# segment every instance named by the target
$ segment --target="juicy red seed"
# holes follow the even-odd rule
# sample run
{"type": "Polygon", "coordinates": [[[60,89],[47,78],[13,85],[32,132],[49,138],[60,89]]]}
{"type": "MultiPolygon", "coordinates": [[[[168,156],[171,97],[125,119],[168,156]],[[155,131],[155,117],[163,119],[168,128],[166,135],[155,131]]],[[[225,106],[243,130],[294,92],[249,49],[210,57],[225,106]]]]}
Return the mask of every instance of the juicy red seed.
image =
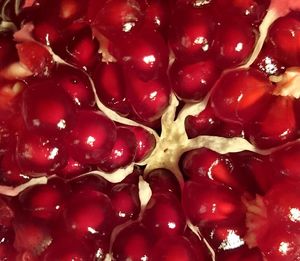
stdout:
{"type": "Polygon", "coordinates": [[[290,231],[283,227],[277,226],[276,225],[276,229],[271,228],[267,233],[267,236],[264,236],[261,241],[258,241],[258,245],[262,252],[265,257],[269,260],[283,261],[288,260],[297,260],[299,257],[299,238],[300,234],[293,231],[290,231]]]}
{"type": "Polygon", "coordinates": [[[71,130],[71,134],[69,138],[70,149],[70,153],[73,158],[79,162],[83,164],[96,164],[102,161],[103,157],[107,156],[112,149],[116,139],[116,128],[114,123],[100,112],[92,111],[84,110],[86,111],[79,111],[76,116],[76,122],[74,126],[71,130]]]}
{"type": "Polygon", "coordinates": [[[60,132],[69,129],[74,117],[74,108],[71,100],[69,96],[61,89],[57,87],[55,81],[50,81],[48,82],[42,82],[29,86],[24,92],[22,99],[22,112],[27,128],[32,129],[39,129],[37,130],[60,132]]]}
{"type": "Polygon", "coordinates": [[[123,183],[113,186],[113,187],[110,193],[110,198],[112,202],[112,205],[116,215],[117,221],[119,223],[124,223],[129,220],[134,220],[137,218],[141,208],[138,187],[134,184],[129,184],[123,183]]]}
{"type": "Polygon", "coordinates": [[[99,192],[97,193],[91,193],[87,194],[79,193],[70,195],[70,198],[67,203],[64,213],[64,221],[66,226],[69,231],[73,231],[77,235],[81,237],[91,237],[99,235],[104,237],[110,234],[113,224],[113,219],[114,215],[110,199],[104,193],[99,192]]]}
{"type": "Polygon", "coordinates": [[[272,186],[272,188],[268,191],[263,200],[267,211],[267,215],[270,219],[270,223],[277,224],[283,224],[293,231],[297,231],[300,232],[300,220],[299,218],[300,204],[299,200],[300,194],[298,187],[300,183],[293,181],[283,181],[272,186]]]}
{"type": "Polygon", "coordinates": [[[160,34],[156,32],[149,31],[149,29],[140,28],[142,29],[137,32],[132,34],[122,42],[122,45],[118,46],[111,51],[116,57],[119,62],[123,64],[127,68],[129,68],[134,71],[131,73],[137,74],[139,78],[145,81],[151,80],[155,78],[162,73],[165,73],[168,65],[168,58],[169,54],[166,43],[160,34]]]}
{"type": "Polygon", "coordinates": [[[219,61],[218,65],[224,68],[235,66],[245,63],[250,56],[254,48],[256,40],[256,32],[247,24],[241,23],[241,21],[235,22],[231,21],[228,23],[222,22],[216,33],[216,40],[214,43],[214,50],[217,56],[217,60],[219,61]]]}
{"type": "Polygon", "coordinates": [[[13,245],[18,252],[27,251],[35,256],[39,255],[50,245],[52,241],[52,237],[50,233],[49,228],[42,223],[36,220],[31,219],[33,220],[16,221],[14,224],[15,237],[13,245]]]}
{"type": "Polygon", "coordinates": [[[271,163],[274,167],[274,168],[282,177],[286,177],[294,179],[300,179],[300,171],[298,161],[299,163],[300,157],[300,144],[299,142],[295,142],[282,148],[270,154],[269,158],[271,163]]]}
{"type": "MultiPolygon", "coordinates": [[[[196,256],[196,253],[188,239],[182,236],[175,236],[171,237],[167,237],[162,239],[157,242],[153,249],[153,251],[152,256],[153,260],[170,261],[194,261],[196,256]]],[[[197,261],[204,261],[204,259],[197,259],[197,261]]]]}
{"type": "Polygon", "coordinates": [[[270,44],[265,44],[262,49],[258,56],[254,62],[251,66],[259,70],[264,73],[268,76],[274,75],[278,75],[283,74],[286,68],[285,65],[280,62],[275,50],[274,49],[270,44]]]}
{"type": "Polygon", "coordinates": [[[54,65],[54,61],[52,56],[47,49],[43,46],[37,43],[32,41],[32,42],[29,41],[27,42],[20,43],[16,45],[20,62],[26,66],[32,73],[32,74],[36,76],[37,75],[45,76],[49,75],[50,72],[54,65]]]}
{"type": "Polygon", "coordinates": [[[268,8],[270,4],[270,0],[244,0],[246,1],[235,0],[230,3],[230,6],[226,0],[216,0],[212,3],[215,9],[216,14],[223,16],[226,19],[233,17],[231,16],[238,17],[242,21],[246,21],[251,23],[255,25],[259,25],[268,10],[266,9],[268,8]],[[221,14],[220,10],[222,10],[221,14]]]}
{"type": "Polygon", "coordinates": [[[197,115],[195,116],[187,116],[185,120],[185,127],[187,134],[189,138],[194,138],[201,135],[213,135],[216,128],[216,127],[220,125],[220,121],[215,115],[214,110],[210,107],[212,106],[207,106],[204,110],[197,115]]]}
{"type": "Polygon", "coordinates": [[[249,140],[259,148],[267,148],[279,145],[285,142],[293,140],[298,136],[297,132],[297,128],[296,117],[294,110],[294,99],[287,97],[275,96],[269,104],[268,108],[256,118],[252,124],[250,124],[246,130],[246,135],[249,136],[249,140]],[[282,113],[277,113],[279,111],[282,113]]]}
{"type": "Polygon", "coordinates": [[[1,160],[0,166],[0,170],[1,174],[0,179],[1,183],[2,183],[9,186],[16,186],[24,183],[28,181],[29,181],[30,177],[23,173],[22,172],[16,161],[16,157],[14,152],[8,151],[3,156],[1,160]]]}
{"type": "Polygon", "coordinates": [[[0,234],[0,260],[16,260],[16,255],[17,253],[14,247],[13,246],[13,242],[14,234],[12,230],[1,229],[0,234]]]}
{"type": "Polygon", "coordinates": [[[64,202],[67,192],[67,188],[60,180],[56,179],[51,179],[47,184],[41,185],[36,185],[28,188],[20,193],[18,197],[20,203],[23,210],[31,216],[41,219],[46,220],[53,220],[59,217],[63,210],[64,206],[64,202]]]}
{"type": "Polygon", "coordinates": [[[128,71],[127,75],[126,96],[131,104],[134,111],[138,117],[145,121],[151,122],[156,120],[160,118],[165,110],[169,104],[170,88],[169,83],[167,77],[163,76],[156,79],[145,82],[137,77],[132,73],[128,71]]]}
{"type": "Polygon", "coordinates": [[[36,22],[33,30],[33,34],[34,38],[40,42],[49,46],[51,46],[58,42],[62,36],[57,24],[53,24],[53,21],[49,21],[45,20],[47,21],[36,22]]]}
{"type": "Polygon", "coordinates": [[[131,111],[131,107],[127,100],[125,96],[125,90],[124,81],[120,65],[117,63],[99,63],[95,69],[94,73],[92,75],[98,97],[103,104],[113,110],[114,110],[124,116],[128,115],[131,111]]]}
{"type": "Polygon", "coordinates": [[[217,116],[223,120],[239,123],[246,123],[250,121],[267,106],[267,103],[269,99],[269,93],[272,88],[272,86],[268,79],[261,73],[253,69],[242,69],[238,70],[232,71],[223,75],[213,90],[211,98],[211,104],[217,116]]]}
{"type": "Polygon", "coordinates": [[[149,233],[144,226],[138,223],[133,223],[124,228],[118,233],[114,242],[112,246],[112,256],[117,260],[130,260],[135,261],[142,260],[142,258],[146,259],[146,260],[150,258],[152,251],[153,239],[149,233]]]}
{"type": "Polygon", "coordinates": [[[95,103],[94,95],[93,93],[91,84],[89,78],[81,71],[68,66],[59,66],[55,73],[55,77],[58,85],[67,92],[72,99],[74,104],[82,108],[89,107],[93,107],[95,103]]]}
{"type": "Polygon", "coordinates": [[[206,96],[213,86],[219,76],[220,72],[215,63],[211,60],[207,60],[199,62],[190,64],[181,63],[176,61],[172,64],[170,71],[170,76],[172,83],[172,88],[175,92],[178,97],[184,100],[191,101],[197,101],[201,100],[206,96]]]}
{"type": "Polygon", "coordinates": [[[74,160],[73,158],[69,157],[66,165],[64,168],[57,171],[56,170],[56,175],[62,178],[66,179],[70,179],[85,173],[89,172],[91,169],[92,168],[88,165],[79,163],[79,162],[74,160]]]}
{"type": "Polygon", "coordinates": [[[190,181],[186,182],[183,193],[183,205],[185,209],[187,217],[191,220],[192,223],[201,226],[199,227],[206,226],[210,224],[216,224],[220,223],[238,221],[244,218],[245,212],[244,208],[236,192],[222,185],[212,182],[208,180],[204,180],[200,183],[190,181]]]}
{"type": "Polygon", "coordinates": [[[175,54],[176,58],[181,60],[198,61],[204,57],[211,52],[212,43],[214,38],[215,22],[210,15],[203,10],[194,8],[186,9],[179,8],[173,15],[171,19],[169,34],[169,39],[171,47],[175,54]]]}
{"type": "Polygon", "coordinates": [[[150,28],[150,30],[155,30],[160,32],[165,33],[168,25],[169,19],[169,14],[168,10],[170,6],[167,1],[153,0],[149,0],[151,1],[147,1],[147,6],[145,12],[144,24],[145,24],[147,28],[150,28]]]}
{"type": "Polygon", "coordinates": [[[170,194],[153,194],[144,211],[142,219],[142,222],[149,231],[158,239],[164,236],[169,236],[178,235],[182,234],[186,226],[186,222],[182,207],[181,207],[180,203],[176,197],[170,194]]]}
{"type": "Polygon", "coordinates": [[[135,126],[126,126],[126,128],[130,129],[135,135],[136,140],[137,144],[137,148],[135,158],[135,162],[138,162],[146,158],[152,151],[155,147],[156,143],[155,137],[150,133],[148,131],[141,127],[135,126]]]}
{"type": "Polygon", "coordinates": [[[21,170],[31,176],[42,175],[46,173],[53,172],[59,169],[64,167],[66,165],[68,156],[64,147],[64,145],[59,139],[51,137],[45,133],[33,132],[29,132],[23,134],[19,139],[17,143],[16,152],[16,159],[19,165],[21,170]]]}
{"type": "Polygon", "coordinates": [[[181,189],[178,181],[174,173],[173,173],[167,169],[156,169],[151,171],[147,174],[146,179],[150,186],[151,190],[153,194],[159,194],[157,193],[167,194],[169,193],[174,195],[179,198],[181,197],[181,189]]]}
{"type": "Polygon", "coordinates": [[[131,163],[133,162],[136,152],[137,143],[135,137],[134,133],[130,130],[124,127],[118,127],[117,130],[117,137],[113,148],[109,156],[103,159],[101,163],[98,164],[98,167],[102,170],[106,172],[111,172],[118,169],[118,168],[125,167],[131,163]]]}
{"type": "Polygon", "coordinates": [[[66,53],[70,62],[74,64],[84,68],[88,68],[90,67],[96,62],[99,46],[98,42],[93,38],[92,33],[88,27],[88,29],[78,33],[75,35],[73,37],[66,47],[66,53]]]}
{"type": "Polygon", "coordinates": [[[80,241],[73,236],[71,235],[64,235],[59,238],[56,238],[52,243],[46,250],[43,255],[43,260],[46,261],[61,260],[59,261],[81,260],[93,260],[92,254],[90,249],[84,242],[80,241]]]}
{"type": "Polygon", "coordinates": [[[200,148],[188,152],[183,155],[182,162],[182,171],[190,180],[195,181],[201,183],[203,178],[210,179],[214,180],[233,187],[238,187],[237,181],[233,175],[233,166],[229,158],[225,155],[218,154],[218,153],[208,149],[204,148],[200,148]]]}
{"type": "Polygon", "coordinates": [[[108,0],[103,3],[100,8],[96,16],[92,21],[93,26],[107,37],[110,38],[115,38],[119,37],[119,35],[130,32],[138,25],[143,16],[142,10],[141,1],[135,0],[131,1],[123,0],[108,0]]]}
{"type": "Polygon", "coordinates": [[[9,201],[5,198],[1,196],[0,201],[0,229],[11,228],[12,223],[15,216],[12,206],[9,201]]]}
{"type": "Polygon", "coordinates": [[[299,56],[300,52],[299,38],[300,36],[300,20],[298,14],[291,13],[290,15],[283,17],[279,18],[274,22],[269,30],[268,37],[267,39],[276,53],[277,57],[288,66],[296,66],[300,64],[299,56]]]}

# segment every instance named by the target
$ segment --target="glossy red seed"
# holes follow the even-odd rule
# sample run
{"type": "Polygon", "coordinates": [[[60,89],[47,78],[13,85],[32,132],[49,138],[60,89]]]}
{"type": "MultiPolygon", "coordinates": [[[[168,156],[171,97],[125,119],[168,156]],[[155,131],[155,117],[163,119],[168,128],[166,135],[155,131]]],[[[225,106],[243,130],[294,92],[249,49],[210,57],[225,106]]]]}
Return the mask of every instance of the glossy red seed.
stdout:
{"type": "Polygon", "coordinates": [[[65,93],[63,89],[58,88],[55,81],[42,82],[43,81],[29,86],[24,92],[22,99],[22,112],[26,125],[28,129],[33,129],[45,131],[50,132],[60,132],[65,131],[70,129],[74,116],[74,107],[70,98],[67,93],[65,93]]]}
{"type": "Polygon", "coordinates": [[[65,225],[69,231],[73,232],[80,237],[91,237],[99,235],[104,237],[110,234],[113,224],[113,219],[114,215],[110,199],[109,200],[108,196],[100,192],[95,193],[91,191],[91,192],[85,194],[81,193],[72,194],[69,199],[66,206],[64,213],[64,219],[65,225]]]}
{"type": "Polygon", "coordinates": [[[65,92],[69,94],[75,105],[82,108],[93,107],[95,104],[94,92],[93,94],[91,83],[87,75],[81,71],[69,66],[59,66],[55,72],[55,78],[58,86],[60,86],[65,92]]]}
{"type": "Polygon", "coordinates": [[[216,33],[216,39],[214,43],[214,50],[217,56],[218,64],[221,67],[226,68],[242,64],[246,62],[250,56],[254,48],[256,40],[256,33],[249,24],[238,21],[231,21],[229,22],[222,22],[218,29],[216,33]]]}
{"type": "Polygon", "coordinates": [[[47,133],[31,132],[27,132],[22,135],[19,139],[17,143],[16,152],[16,160],[19,165],[21,170],[31,176],[37,176],[44,175],[64,167],[67,162],[67,154],[64,145],[59,139],[55,139],[50,135],[45,134],[47,133]]]}
{"type": "Polygon", "coordinates": [[[147,4],[145,12],[144,23],[146,27],[152,29],[150,30],[155,30],[160,32],[165,33],[167,29],[169,20],[169,10],[170,6],[167,1],[153,0],[149,0],[151,1],[147,1],[146,5],[147,4]]]}
{"type": "Polygon", "coordinates": [[[141,127],[135,126],[126,126],[126,128],[129,128],[135,135],[135,136],[137,143],[137,148],[135,158],[135,162],[138,162],[146,158],[152,151],[155,147],[156,143],[155,137],[150,133],[148,131],[141,127]]]}
{"type": "Polygon", "coordinates": [[[24,42],[16,45],[16,49],[17,48],[20,61],[23,64],[31,71],[33,75],[43,75],[48,76],[54,64],[53,58],[46,48],[39,44],[35,42],[24,42]]]}
{"type": "Polygon", "coordinates": [[[247,261],[263,261],[263,256],[259,249],[257,248],[253,248],[249,249],[248,247],[243,246],[236,249],[227,251],[223,251],[217,254],[216,259],[218,261],[238,261],[242,260],[247,261]]]}
{"type": "Polygon", "coordinates": [[[178,181],[174,173],[167,169],[156,169],[149,172],[146,177],[146,181],[149,183],[151,190],[153,194],[157,194],[161,193],[163,194],[167,194],[169,193],[174,195],[179,198],[181,197],[181,189],[178,181]]]}
{"type": "Polygon", "coordinates": [[[282,97],[278,96],[273,98],[273,99],[263,113],[260,114],[248,128],[246,131],[246,135],[248,135],[251,142],[260,148],[267,148],[279,145],[285,142],[293,140],[297,137],[297,129],[296,116],[294,110],[294,100],[289,97],[282,97]],[[282,113],[277,113],[279,111],[282,113]]]}
{"type": "Polygon", "coordinates": [[[157,242],[153,250],[152,259],[154,261],[192,261],[204,261],[204,259],[198,259],[195,251],[192,247],[191,243],[185,237],[179,236],[175,236],[171,237],[167,237],[162,239],[157,242]]]}
{"type": "Polygon", "coordinates": [[[124,34],[132,31],[139,23],[143,16],[143,12],[142,7],[140,3],[142,1],[135,0],[131,1],[123,0],[108,0],[103,3],[100,8],[95,18],[93,19],[92,24],[93,26],[107,37],[110,38],[116,38],[120,37],[120,34],[124,34]]]}
{"type": "Polygon", "coordinates": [[[190,64],[182,63],[175,61],[172,65],[170,71],[170,77],[172,84],[172,88],[175,92],[177,96],[181,99],[188,101],[199,101],[203,99],[208,93],[211,89],[215,83],[220,74],[219,70],[213,60],[207,60],[194,63],[190,64]]]}
{"type": "Polygon", "coordinates": [[[220,119],[238,123],[246,123],[250,121],[266,107],[269,99],[269,91],[271,90],[272,86],[268,79],[261,73],[253,69],[241,69],[229,72],[223,75],[220,80],[214,88],[211,98],[211,104],[216,114],[220,119]]]}
{"type": "Polygon", "coordinates": [[[1,229],[0,234],[0,260],[16,260],[16,256],[17,252],[13,246],[13,242],[14,234],[12,230],[1,229]]]}
{"type": "Polygon", "coordinates": [[[128,260],[137,261],[143,259],[149,259],[151,255],[152,251],[152,247],[154,242],[148,231],[147,231],[145,227],[138,223],[134,223],[129,225],[124,228],[118,233],[114,242],[112,246],[112,256],[117,260],[128,260]]]}
{"type": "Polygon", "coordinates": [[[131,104],[134,111],[138,117],[147,122],[151,122],[156,120],[160,118],[165,110],[169,104],[170,88],[168,80],[165,76],[160,77],[156,79],[148,81],[144,81],[140,79],[133,73],[128,73],[127,75],[126,96],[131,104]]]}
{"type": "Polygon", "coordinates": [[[66,166],[64,168],[57,171],[56,170],[56,175],[64,179],[70,179],[76,177],[80,175],[88,172],[91,170],[91,166],[90,166],[86,164],[82,164],[77,161],[76,161],[71,157],[69,155],[66,166]]]}
{"type": "Polygon", "coordinates": [[[225,223],[230,221],[231,223],[235,220],[237,221],[244,217],[245,211],[243,206],[239,198],[236,194],[236,192],[222,185],[213,182],[208,180],[204,180],[200,183],[190,181],[186,182],[183,192],[183,205],[187,216],[191,221],[192,223],[201,227],[211,224],[225,223]]]}
{"type": "Polygon", "coordinates": [[[60,180],[56,179],[52,179],[46,184],[42,185],[38,185],[30,187],[19,194],[18,198],[22,208],[26,214],[46,221],[53,220],[60,216],[64,208],[65,203],[64,202],[68,193],[68,189],[60,180]]]}
{"type": "Polygon", "coordinates": [[[209,54],[211,50],[213,39],[214,41],[214,34],[216,23],[210,14],[201,9],[192,8],[186,9],[178,8],[171,18],[169,34],[169,39],[171,47],[176,57],[181,60],[198,61],[209,54]]]}
{"type": "Polygon", "coordinates": [[[112,202],[112,206],[118,223],[124,223],[129,220],[135,220],[138,216],[141,208],[139,196],[139,192],[138,187],[134,184],[130,184],[122,183],[116,185],[112,187],[112,189],[110,193],[110,198],[112,202]]]}
{"type": "Polygon", "coordinates": [[[70,150],[69,150],[72,157],[79,162],[83,164],[96,164],[102,161],[104,157],[108,155],[112,149],[116,139],[116,128],[114,124],[110,119],[105,116],[100,112],[84,110],[78,112],[76,116],[76,122],[74,126],[71,130],[71,134],[69,138],[70,150]]]}
{"type": "Polygon", "coordinates": [[[119,62],[123,64],[127,69],[131,69],[133,74],[136,74],[141,80],[148,81],[156,78],[161,74],[166,73],[168,62],[169,52],[166,44],[160,33],[153,32],[148,28],[141,28],[140,30],[132,34],[128,37],[123,40],[121,45],[117,45],[112,52],[113,54],[116,53],[116,57],[119,62]]]}
{"type": "Polygon", "coordinates": [[[117,112],[125,116],[129,114],[132,110],[130,105],[125,95],[125,84],[123,75],[121,69],[120,65],[117,63],[99,63],[95,69],[92,76],[95,86],[97,94],[100,100],[104,105],[117,112]]]}
{"type": "Polygon", "coordinates": [[[144,211],[143,216],[141,221],[150,232],[158,239],[164,236],[169,236],[178,235],[182,234],[186,226],[186,222],[183,210],[178,200],[174,195],[170,194],[153,194],[144,211]]]}
{"type": "Polygon", "coordinates": [[[300,37],[300,20],[297,14],[290,13],[292,14],[278,19],[274,22],[269,30],[268,36],[268,40],[273,47],[279,59],[283,62],[288,66],[295,66],[299,65],[300,61],[299,59],[300,49],[299,41],[300,37]]]}

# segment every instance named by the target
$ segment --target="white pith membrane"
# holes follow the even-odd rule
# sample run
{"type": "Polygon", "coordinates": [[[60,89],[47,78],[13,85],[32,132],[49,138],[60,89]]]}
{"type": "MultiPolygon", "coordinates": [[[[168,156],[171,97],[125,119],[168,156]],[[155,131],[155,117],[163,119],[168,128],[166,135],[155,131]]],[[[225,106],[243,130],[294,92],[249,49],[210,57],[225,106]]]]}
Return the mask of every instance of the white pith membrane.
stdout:
{"type": "MultiPolygon", "coordinates": [[[[132,173],[135,165],[141,166],[145,166],[144,174],[146,175],[152,170],[159,168],[166,168],[173,172],[177,178],[182,188],[183,186],[183,177],[179,169],[178,163],[181,156],[184,152],[203,147],[207,148],[222,154],[245,151],[246,150],[266,155],[287,144],[267,150],[259,150],[244,138],[237,137],[233,138],[226,138],[215,136],[199,136],[190,140],[185,131],[185,118],[190,115],[196,116],[205,109],[210,93],[202,102],[187,104],[180,110],[176,118],[176,110],[179,102],[175,95],[171,93],[170,100],[170,104],[162,116],[161,120],[162,130],[160,135],[150,128],[128,119],[120,116],[115,112],[103,105],[97,96],[93,82],[87,74],[90,79],[98,108],[113,121],[122,124],[142,127],[152,134],[153,134],[156,140],[156,146],[149,156],[141,162],[135,162],[124,168],[119,169],[112,173],[106,173],[102,171],[92,171],[84,174],[81,176],[92,174],[100,175],[110,182],[115,183],[120,182],[127,176],[132,173]]],[[[293,0],[272,0],[266,16],[259,27],[260,34],[253,52],[247,63],[237,68],[229,69],[234,70],[240,68],[248,68],[254,62],[261,50],[271,24],[278,18],[286,15],[292,10],[300,10],[300,2],[293,0]]],[[[294,68],[288,68],[283,75],[270,77],[270,81],[277,85],[273,95],[288,96],[296,98],[300,98],[300,68],[296,67],[294,68]]],[[[254,234],[251,230],[252,224],[266,218],[266,213],[263,211],[264,207],[263,199],[260,195],[254,200],[250,202],[243,200],[248,210],[247,217],[247,226],[251,229],[245,239],[249,247],[255,247],[256,245],[254,234]]],[[[10,80],[18,80],[32,75],[32,72],[22,64],[17,62],[12,64],[0,71],[0,77],[10,80]]],[[[37,178],[33,178],[28,182],[17,187],[12,187],[0,185],[0,194],[10,196],[16,196],[25,189],[33,185],[42,184],[46,184],[50,177],[41,177],[37,178]]],[[[151,197],[152,193],[149,184],[140,176],[139,187],[139,195],[141,203],[141,212],[138,220],[140,220],[144,209],[151,197]]],[[[115,59],[108,52],[106,48],[106,38],[94,30],[94,34],[99,41],[101,47],[100,51],[105,62],[115,62],[115,59]]],[[[15,25],[9,21],[5,21],[6,15],[3,7],[11,0],[6,0],[2,5],[2,9],[0,13],[3,20],[0,24],[0,32],[9,29],[16,31],[15,25]]],[[[30,34],[33,29],[33,24],[26,24],[16,35],[17,39],[32,40],[30,34]],[[24,33],[18,34],[21,30],[24,33]]],[[[215,260],[215,254],[213,250],[202,236],[199,228],[193,225],[187,220],[188,227],[200,238],[205,242],[211,253],[212,260],[215,260]]],[[[113,231],[111,237],[111,247],[114,240],[119,231],[130,224],[137,221],[129,221],[116,227],[113,231]]],[[[52,55],[55,62],[68,65],[74,67],[74,66],[67,63],[55,54],[50,47],[46,47],[52,55]]],[[[112,256],[107,254],[105,261],[112,260],[112,256]]],[[[22,90],[17,88],[10,88],[15,91],[22,90]]],[[[19,1],[15,0],[16,6],[19,6],[19,1]]],[[[224,242],[224,244],[229,244],[232,242],[224,242]]]]}

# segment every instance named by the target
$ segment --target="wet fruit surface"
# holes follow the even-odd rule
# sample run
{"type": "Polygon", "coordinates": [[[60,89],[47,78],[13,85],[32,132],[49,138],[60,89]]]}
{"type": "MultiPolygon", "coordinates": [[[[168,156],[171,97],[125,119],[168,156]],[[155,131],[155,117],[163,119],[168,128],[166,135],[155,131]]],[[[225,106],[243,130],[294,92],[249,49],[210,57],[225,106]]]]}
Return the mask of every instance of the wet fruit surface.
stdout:
{"type": "Polygon", "coordinates": [[[300,152],[300,5],[299,1],[257,0],[208,1],[198,0],[53,0],[8,0],[0,2],[0,259],[38,261],[104,260],[123,261],[291,261],[300,260],[300,173],[299,168],[300,152]]]}

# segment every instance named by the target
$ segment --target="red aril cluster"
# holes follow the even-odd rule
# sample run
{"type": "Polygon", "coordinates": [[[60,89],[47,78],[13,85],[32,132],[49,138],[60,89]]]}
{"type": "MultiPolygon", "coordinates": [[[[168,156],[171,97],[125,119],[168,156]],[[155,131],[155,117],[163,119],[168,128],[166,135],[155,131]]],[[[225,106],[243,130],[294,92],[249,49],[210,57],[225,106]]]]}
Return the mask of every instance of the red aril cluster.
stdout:
{"type": "Polygon", "coordinates": [[[57,0],[9,0],[0,5],[0,241],[0,260],[71,260],[226,261],[292,261],[300,259],[299,151],[300,116],[299,111],[300,7],[297,1],[253,0],[57,0]],[[284,13],[283,1],[288,11],[284,13]]]}

